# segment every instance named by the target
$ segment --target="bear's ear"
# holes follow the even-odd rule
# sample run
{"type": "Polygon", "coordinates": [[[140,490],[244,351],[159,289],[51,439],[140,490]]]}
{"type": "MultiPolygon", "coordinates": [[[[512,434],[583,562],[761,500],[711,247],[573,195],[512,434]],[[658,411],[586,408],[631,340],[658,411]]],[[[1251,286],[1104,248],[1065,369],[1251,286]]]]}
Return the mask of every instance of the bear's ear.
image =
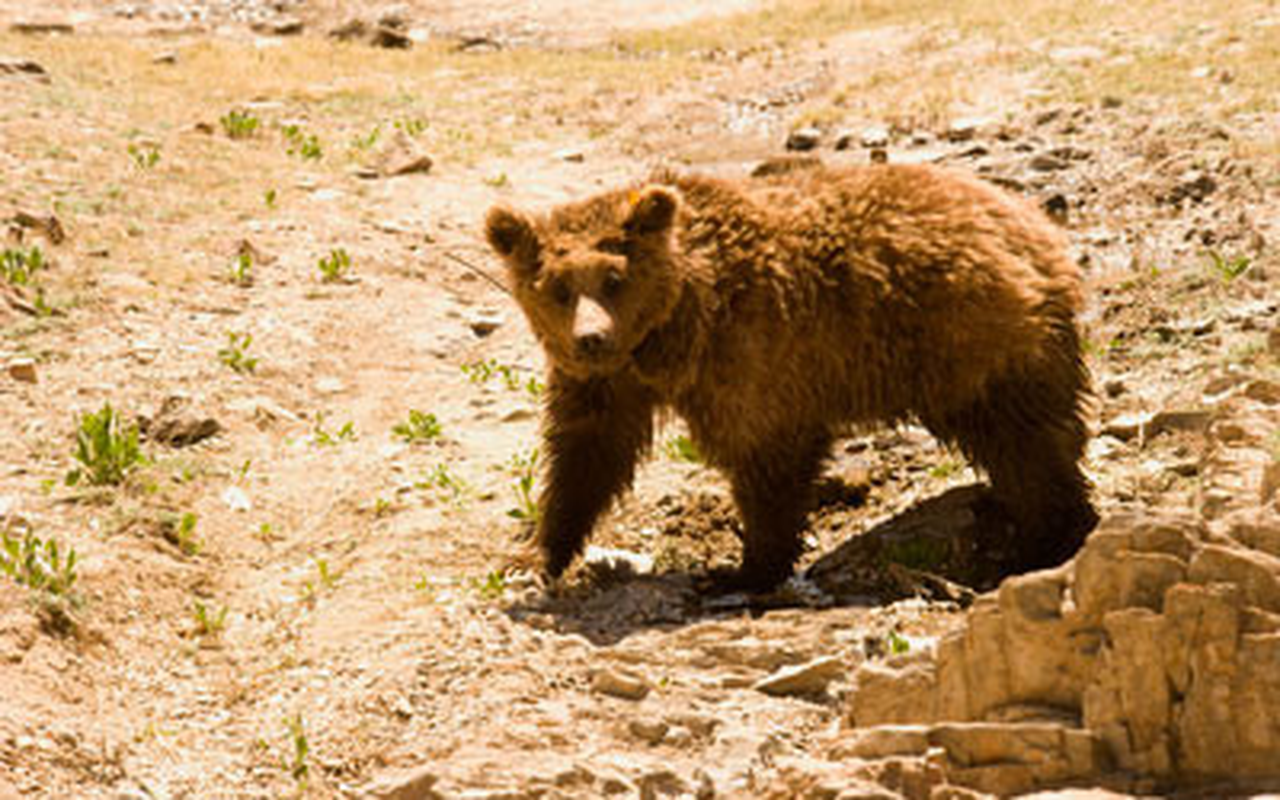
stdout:
{"type": "Polygon", "coordinates": [[[506,207],[496,206],[487,215],[485,226],[487,240],[496,252],[504,258],[508,259],[531,251],[536,243],[536,236],[528,219],[519,213],[506,207]]]}
{"type": "Polygon", "coordinates": [[[628,232],[641,235],[664,233],[673,225],[679,200],[669,190],[657,187],[650,187],[634,197],[629,215],[624,223],[624,227],[628,232]]]}

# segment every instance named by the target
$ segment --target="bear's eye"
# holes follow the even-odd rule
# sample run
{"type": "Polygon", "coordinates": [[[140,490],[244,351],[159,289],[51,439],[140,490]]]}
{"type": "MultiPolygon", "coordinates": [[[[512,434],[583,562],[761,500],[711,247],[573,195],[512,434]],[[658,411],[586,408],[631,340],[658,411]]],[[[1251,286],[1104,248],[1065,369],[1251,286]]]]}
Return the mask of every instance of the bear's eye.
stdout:
{"type": "Polygon", "coordinates": [[[617,270],[609,270],[605,275],[602,282],[602,294],[607,298],[615,298],[621,291],[625,283],[623,275],[617,270]]]}
{"type": "Polygon", "coordinates": [[[602,252],[615,255],[627,255],[628,248],[627,241],[621,237],[611,236],[603,238],[597,242],[596,249],[602,252]]]}
{"type": "Polygon", "coordinates": [[[563,281],[558,280],[551,283],[549,289],[552,300],[558,305],[567,308],[573,303],[573,294],[568,285],[563,281]]]}

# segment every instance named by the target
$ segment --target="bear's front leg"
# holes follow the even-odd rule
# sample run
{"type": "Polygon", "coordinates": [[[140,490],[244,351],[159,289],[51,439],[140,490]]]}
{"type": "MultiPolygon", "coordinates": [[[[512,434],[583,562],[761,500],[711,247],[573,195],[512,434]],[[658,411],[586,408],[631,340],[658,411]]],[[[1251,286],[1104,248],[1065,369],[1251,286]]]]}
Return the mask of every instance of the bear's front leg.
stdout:
{"type": "Polygon", "coordinates": [[[596,521],[614,499],[631,485],[638,459],[651,445],[656,401],[652,392],[627,374],[579,380],[556,371],[549,380],[544,435],[545,488],[541,492],[537,542],[543,554],[545,571],[552,579],[560,576],[582,549],[596,521]]]}
{"type": "Polygon", "coordinates": [[[733,493],[744,527],[742,563],[739,572],[723,582],[726,589],[759,592],[771,590],[790,577],[802,550],[800,538],[813,497],[813,488],[830,450],[831,436],[823,431],[805,431],[785,436],[769,436],[747,456],[729,465],[733,493]]]}

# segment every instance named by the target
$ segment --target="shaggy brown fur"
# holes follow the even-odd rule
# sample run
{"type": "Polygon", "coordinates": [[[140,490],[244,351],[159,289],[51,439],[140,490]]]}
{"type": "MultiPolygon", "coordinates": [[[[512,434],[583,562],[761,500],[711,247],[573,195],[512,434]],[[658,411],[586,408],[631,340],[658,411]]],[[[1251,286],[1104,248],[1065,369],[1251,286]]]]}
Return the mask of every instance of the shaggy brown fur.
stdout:
{"type": "Polygon", "coordinates": [[[842,170],[815,168],[743,183],[663,174],[645,185],[614,191],[532,217],[498,206],[487,217],[487,237],[509,267],[516,295],[552,365],[544,430],[547,479],[541,502],[539,540],[549,575],[558,576],[580,552],[597,518],[631,482],[637,461],[651,444],[655,413],[668,407],[682,416],[705,459],[727,472],[744,524],[744,551],[738,583],[748,589],[767,589],[789,576],[797,559],[810,493],[836,436],[860,425],[918,420],[988,473],[997,501],[1019,526],[1018,568],[1051,566],[1072,556],[1096,521],[1079,463],[1087,436],[1081,410],[1089,388],[1074,318],[1081,304],[1079,275],[1054,228],[1035,209],[975,179],[924,166],[876,166],[842,170]]]}

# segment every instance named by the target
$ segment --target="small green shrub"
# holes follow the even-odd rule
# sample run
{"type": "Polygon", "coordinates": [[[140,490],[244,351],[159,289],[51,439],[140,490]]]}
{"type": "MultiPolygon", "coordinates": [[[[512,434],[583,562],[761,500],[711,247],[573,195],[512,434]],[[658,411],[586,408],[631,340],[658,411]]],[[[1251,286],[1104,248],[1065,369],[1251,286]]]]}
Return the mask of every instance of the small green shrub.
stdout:
{"type": "Polygon", "coordinates": [[[291,756],[282,759],[282,768],[292,777],[299,791],[304,791],[308,783],[310,771],[308,760],[310,751],[309,744],[302,715],[298,713],[284,719],[291,747],[291,756]]]}
{"type": "Polygon", "coordinates": [[[1252,267],[1252,260],[1246,255],[1227,256],[1216,250],[1210,250],[1208,253],[1210,268],[1216,274],[1225,282],[1231,282],[1247,272],[1252,267]]]}
{"type": "Polygon", "coordinates": [[[440,437],[442,432],[441,426],[434,414],[426,413],[416,410],[409,410],[407,422],[397,423],[392,429],[393,434],[407,443],[424,442],[431,441],[440,437]]]}
{"type": "Polygon", "coordinates": [[[288,153],[304,160],[320,160],[323,155],[322,148],[319,140],[315,135],[305,133],[299,125],[292,124],[284,127],[283,132],[286,142],[286,149],[288,153]]]}
{"type": "Polygon", "coordinates": [[[47,267],[42,250],[37,246],[33,245],[28,249],[18,248],[7,248],[0,252],[0,277],[12,285],[22,286],[29,285],[37,273],[47,267]]]}
{"type": "Polygon", "coordinates": [[[173,513],[165,513],[160,516],[159,523],[165,539],[178,547],[183,554],[190,557],[198,556],[204,546],[196,535],[196,529],[198,522],[198,516],[192,512],[185,512],[181,514],[173,513]]]}
{"type": "Polygon", "coordinates": [[[315,445],[323,447],[332,447],[344,442],[356,441],[357,437],[353,422],[348,421],[334,433],[329,432],[325,427],[325,420],[327,415],[323,412],[317,412],[312,440],[315,445]]]}
{"type": "Polygon", "coordinates": [[[675,461],[689,463],[700,463],[704,460],[696,445],[687,436],[679,435],[667,440],[664,448],[668,457],[675,461]]]}
{"type": "Polygon", "coordinates": [[[192,613],[195,624],[194,634],[199,637],[213,639],[219,637],[225,629],[229,608],[225,606],[218,610],[214,611],[197,598],[193,603],[192,613]]]}
{"type": "Polygon", "coordinates": [[[352,261],[349,253],[343,248],[331,249],[328,255],[318,260],[317,267],[323,283],[335,283],[347,280],[352,261]]]}
{"type": "Polygon", "coordinates": [[[516,479],[513,488],[517,501],[517,506],[507,512],[508,516],[526,523],[536,523],[539,516],[539,510],[535,492],[535,484],[538,465],[538,450],[534,449],[528,456],[514,456],[510,463],[510,468],[516,479]]]}
{"type": "Polygon", "coordinates": [[[127,146],[127,151],[137,168],[145,171],[150,170],[157,165],[161,157],[160,149],[157,145],[149,143],[132,143],[127,146]]]}
{"type": "Polygon", "coordinates": [[[500,570],[496,570],[487,574],[483,580],[477,579],[472,582],[474,588],[481,597],[486,600],[499,600],[507,590],[507,578],[504,572],[500,570]]]}
{"type": "Polygon", "coordinates": [[[218,120],[227,136],[232,139],[246,139],[254,136],[260,125],[260,120],[252,112],[241,109],[233,109],[218,120]]]}
{"type": "Polygon", "coordinates": [[[99,412],[85,414],[79,420],[74,457],[81,465],[69,472],[66,478],[67,485],[76,485],[83,479],[96,486],[120,484],[133,469],[146,462],[138,445],[138,433],[136,425],[126,425],[108,403],[99,412]]]}
{"type": "Polygon", "coordinates": [[[55,539],[42,540],[29,530],[21,539],[6,530],[0,536],[0,571],[8,575],[18,583],[34,592],[64,600],[75,601],[74,587],[78,576],[76,572],[77,556],[75,549],[70,547],[63,550],[55,539]]]}
{"type": "Polygon", "coordinates": [[[247,352],[253,341],[252,335],[248,333],[227,332],[227,346],[218,350],[217,355],[220,361],[234,371],[241,374],[254,373],[258,364],[258,358],[249,356],[247,352]]]}
{"type": "Polygon", "coordinates": [[[248,253],[241,253],[230,264],[228,270],[228,279],[232,284],[242,287],[248,287],[253,285],[254,281],[253,267],[254,267],[252,256],[248,253]]]}

